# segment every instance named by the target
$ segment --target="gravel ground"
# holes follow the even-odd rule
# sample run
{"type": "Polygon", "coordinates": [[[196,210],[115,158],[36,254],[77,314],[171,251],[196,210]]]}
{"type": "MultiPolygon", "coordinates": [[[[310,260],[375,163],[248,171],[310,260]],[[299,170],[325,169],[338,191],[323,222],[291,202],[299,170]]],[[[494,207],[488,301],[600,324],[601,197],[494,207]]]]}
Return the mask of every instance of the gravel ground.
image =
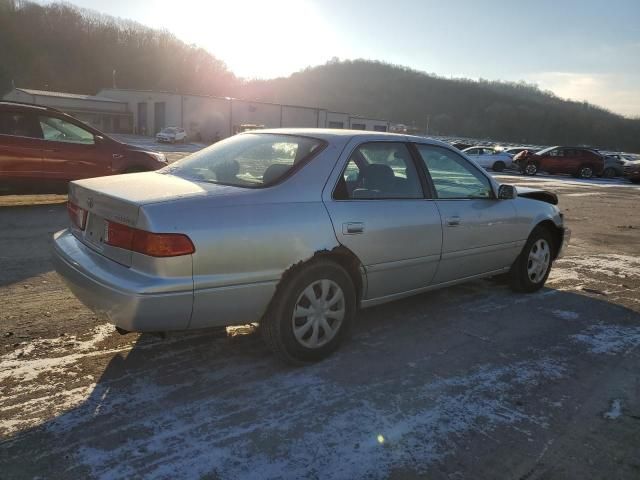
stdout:
{"type": "Polygon", "coordinates": [[[546,288],[534,295],[518,295],[490,279],[425,294],[361,312],[354,339],[328,360],[299,370],[286,367],[274,360],[251,327],[229,329],[226,335],[210,331],[173,334],[164,339],[147,335],[120,336],[79,303],[63,285],[50,264],[51,234],[67,224],[63,196],[0,197],[0,478],[206,478],[418,478],[441,479],[486,478],[539,479],[566,478],[640,479],[640,189],[620,181],[581,181],[551,177],[498,176],[501,181],[556,190],[574,236],[566,257],[556,263],[546,288]]]}

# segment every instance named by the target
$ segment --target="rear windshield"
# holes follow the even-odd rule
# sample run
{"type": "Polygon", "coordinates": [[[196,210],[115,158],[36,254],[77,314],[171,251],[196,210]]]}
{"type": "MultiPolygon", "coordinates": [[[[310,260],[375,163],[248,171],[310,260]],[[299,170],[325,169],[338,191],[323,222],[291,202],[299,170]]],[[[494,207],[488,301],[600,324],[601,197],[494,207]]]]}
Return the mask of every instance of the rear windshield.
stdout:
{"type": "Polygon", "coordinates": [[[268,186],[275,183],[295,168],[304,163],[322,148],[324,144],[321,140],[306,137],[272,134],[242,134],[220,141],[169,166],[164,171],[183,178],[219,184],[253,188],[268,186]]]}

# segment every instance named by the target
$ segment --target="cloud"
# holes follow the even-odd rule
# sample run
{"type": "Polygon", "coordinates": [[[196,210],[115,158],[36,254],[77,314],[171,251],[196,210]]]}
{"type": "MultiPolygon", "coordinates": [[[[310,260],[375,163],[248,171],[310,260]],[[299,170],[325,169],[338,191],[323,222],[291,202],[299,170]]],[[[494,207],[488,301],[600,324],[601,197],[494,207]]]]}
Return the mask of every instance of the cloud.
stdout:
{"type": "Polygon", "coordinates": [[[605,108],[628,117],[640,117],[640,74],[620,75],[605,73],[542,72],[541,72],[528,75],[525,80],[535,83],[543,90],[550,90],[560,97],[578,101],[585,101],[605,108]]]}

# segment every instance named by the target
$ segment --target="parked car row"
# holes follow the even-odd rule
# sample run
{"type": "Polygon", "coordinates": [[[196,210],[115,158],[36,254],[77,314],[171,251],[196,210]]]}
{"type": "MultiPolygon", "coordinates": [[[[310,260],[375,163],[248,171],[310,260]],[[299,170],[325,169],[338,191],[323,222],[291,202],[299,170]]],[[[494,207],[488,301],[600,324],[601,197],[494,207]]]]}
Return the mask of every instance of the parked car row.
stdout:
{"type": "MultiPolygon", "coordinates": [[[[468,146],[460,150],[484,168],[499,172],[508,169],[514,169],[525,175],[535,175],[541,172],[553,174],[569,174],[579,178],[592,178],[598,176],[604,178],[625,177],[634,182],[638,181],[639,160],[621,153],[603,152],[591,148],[568,146],[555,146],[542,149],[534,146],[523,146],[503,148],[491,145],[468,146]]],[[[452,142],[453,147],[460,144],[456,142],[452,142]]]]}

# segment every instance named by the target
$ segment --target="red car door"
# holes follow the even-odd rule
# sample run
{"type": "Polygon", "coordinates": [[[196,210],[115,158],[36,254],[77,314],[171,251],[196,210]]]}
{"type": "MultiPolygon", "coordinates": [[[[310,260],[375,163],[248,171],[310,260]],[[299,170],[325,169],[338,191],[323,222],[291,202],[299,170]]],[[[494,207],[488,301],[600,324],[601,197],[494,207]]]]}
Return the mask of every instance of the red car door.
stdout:
{"type": "Polygon", "coordinates": [[[563,152],[561,148],[557,148],[550,151],[543,155],[540,162],[539,169],[548,173],[558,173],[562,159],[563,152]]]}
{"type": "Polygon", "coordinates": [[[577,149],[565,148],[564,153],[561,171],[558,173],[572,174],[576,174],[579,170],[582,159],[582,154],[581,150],[577,149]]]}
{"type": "Polygon", "coordinates": [[[0,112],[0,187],[37,185],[41,180],[43,175],[42,156],[43,143],[36,117],[31,112],[25,112],[6,110],[0,112]]]}
{"type": "Polygon", "coordinates": [[[46,178],[54,182],[67,182],[72,180],[109,175],[112,171],[111,166],[113,152],[102,142],[100,137],[79,123],[73,123],[69,120],[46,114],[37,116],[43,133],[44,142],[43,157],[43,171],[46,178]]]}

